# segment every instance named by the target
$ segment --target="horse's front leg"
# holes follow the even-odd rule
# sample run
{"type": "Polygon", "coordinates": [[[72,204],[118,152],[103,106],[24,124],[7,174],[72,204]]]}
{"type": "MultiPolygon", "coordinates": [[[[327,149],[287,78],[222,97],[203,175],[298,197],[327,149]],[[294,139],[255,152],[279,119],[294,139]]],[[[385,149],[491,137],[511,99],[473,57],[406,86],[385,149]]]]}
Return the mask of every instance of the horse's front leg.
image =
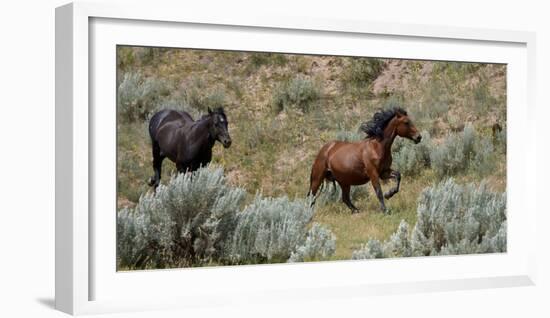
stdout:
{"type": "Polygon", "coordinates": [[[383,195],[385,199],[389,199],[399,192],[401,177],[400,172],[395,170],[389,170],[388,172],[383,175],[383,179],[393,179],[396,181],[396,185],[383,195]]]}
{"type": "Polygon", "coordinates": [[[176,168],[179,174],[180,173],[186,173],[190,171],[191,169],[191,165],[189,163],[185,162],[177,162],[176,164],[176,168]]]}
{"type": "Polygon", "coordinates": [[[380,179],[377,171],[371,171],[369,174],[370,180],[378,199],[380,203],[382,212],[385,213],[387,212],[387,209],[385,205],[383,192],[380,183],[380,179]]]}

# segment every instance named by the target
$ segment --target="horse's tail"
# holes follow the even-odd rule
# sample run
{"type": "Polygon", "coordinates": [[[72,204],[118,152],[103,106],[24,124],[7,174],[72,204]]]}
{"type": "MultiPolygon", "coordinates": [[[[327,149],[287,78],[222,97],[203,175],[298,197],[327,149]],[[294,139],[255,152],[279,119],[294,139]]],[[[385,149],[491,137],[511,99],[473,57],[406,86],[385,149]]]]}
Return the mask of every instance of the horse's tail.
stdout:
{"type": "Polygon", "coordinates": [[[149,126],[148,128],[150,137],[152,142],[153,142],[157,141],[155,137],[160,125],[162,122],[171,111],[166,109],[157,112],[150,118],[149,122],[149,126]]]}
{"type": "MultiPolygon", "coordinates": [[[[313,166],[312,169],[310,173],[310,186],[306,196],[308,197],[312,195],[312,187],[314,171],[314,170],[313,166]]],[[[322,187],[319,187],[319,189],[320,191],[322,187]]]]}
{"type": "Polygon", "coordinates": [[[148,129],[151,140],[154,141],[155,138],[154,138],[156,130],[158,127],[158,126],[160,115],[161,112],[157,112],[150,118],[149,123],[148,129]]]}
{"type": "Polygon", "coordinates": [[[315,196],[322,188],[324,181],[327,176],[328,168],[328,158],[329,152],[336,142],[332,141],[324,145],[319,152],[312,166],[310,177],[310,187],[307,195],[311,195],[315,196]]]}

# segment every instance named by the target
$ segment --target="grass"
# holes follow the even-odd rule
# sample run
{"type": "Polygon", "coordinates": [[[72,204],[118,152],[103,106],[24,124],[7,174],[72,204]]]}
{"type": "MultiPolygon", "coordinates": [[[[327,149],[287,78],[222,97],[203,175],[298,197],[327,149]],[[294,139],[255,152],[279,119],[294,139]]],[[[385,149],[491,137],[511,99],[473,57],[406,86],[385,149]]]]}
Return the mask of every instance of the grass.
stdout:
{"type": "MultiPolygon", "coordinates": [[[[360,213],[351,215],[350,210],[339,201],[321,207],[317,207],[314,221],[327,225],[337,237],[336,250],[333,260],[350,259],[352,252],[370,239],[387,240],[394,232],[403,218],[410,224],[414,224],[416,220],[416,199],[425,186],[437,182],[436,178],[432,171],[426,170],[415,178],[404,177],[401,183],[400,192],[389,200],[385,200],[390,214],[383,214],[380,209],[380,205],[369,182],[366,186],[369,195],[352,198],[355,205],[360,209],[360,213]]],[[[390,182],[381,186],[386,190],[394,184],[390,182]]]]}
{"type": "MultiPolygon", "coordinates": [[[[505,66],[440,62],[401,61],[401,76],[385,78],[383,93],[376,94],[371,90],[374,84],[380,85],[385,73],[392,70],[391,60],[362,61],[355,58],[212,51],[190,50],[160,50],[148,52],[128,47],[119,47],[119,73],[138,72],[145,78],[162,79],[171,84],[169,93],[162,101],[180,101],[193,111],[195,118],[211,105],[223,103],[227,114],[233,145],[227,149],[218,144],[214,145],[212,162],[223,166],[229,183],[246,189],[250,196],[246,201],[250,202],[256,192],[269,196],[305,197],[308,190],[311,165],[318,151],[326,142],[338,138],[353,138],[361,122],[369,119],[378,108],[400,105],[406,108],[419,129],[428,131],[434,144],[440,144],[451,134],[462,130],[460,123],[472,122],[482,137],[490,138],[490,126],[494,123],[506,124],[505,66]],[[284,104],[281,111],[273,111],[274,96],[281,87],[284,104]],[[297,78],[311,84],[290,87],[297,78]],[[346,80],[354,89],[341,89],[346,80]]],[[[332,259],[349,259],[352,252],[373,237],[385,241],[396,229],[403,218],[412,226],[415,222],[417,198],[421,190],[437,181],[437,176],[431,168],[422,168],[416,173],[403,176],[400,192],[387,202],[391,214],[383,216],[370,184],[364,186],[368,194],[352,199],[361,212],[352,216],[344,204],[336,202],[316,207],[314,221],[327,226],[336,236],[336,252],[332,259]]],[[[135,204],[141,195],[151,189],[145,183],[152,174],[150,147],[146,120],[118,121],[118,207],[135,204]]],[[[462,170],[454,177],[457,182],[478,182],[486,176],[494,188],[501,191],[505,189],[505,153],[499,150],[495,155],[496,166],[490,172],[481,174],[473,169],[462,170]]],[[[162,182],[166,182],[175,169],[175,164],[166,159],[163,166],[162,182]]]]}

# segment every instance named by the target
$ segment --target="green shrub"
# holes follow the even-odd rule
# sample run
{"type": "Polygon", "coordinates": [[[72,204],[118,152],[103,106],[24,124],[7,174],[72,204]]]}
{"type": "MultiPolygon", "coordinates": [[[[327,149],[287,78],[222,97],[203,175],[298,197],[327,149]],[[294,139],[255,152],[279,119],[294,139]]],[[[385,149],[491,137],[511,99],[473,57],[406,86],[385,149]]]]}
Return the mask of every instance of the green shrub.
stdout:
{"type": "Polygon", "coordinates": [[[320,99],[322,95],[321,87],[311,80],[301,76],[298,76],[283,82],[276,86],[273,92],[272,99],[272,107],[277,113],[289,109],[296,109],[306,113],[319,106],[320,99]]]}
{"type": "Polygon", "coordinates": [[[485,181],[478,186],[473,184],[465,185],[456,184],[451,178],[432,187],[425,188],[420,196],[417,207],[417,222],[411,234],[407,222],[402,221],[397,231],[385,242],[371,240],[361,248],[353,252],[353,259],[418,256],[449,255],[506,252],[506,193],[498,193],[490,191],[485,181]]]}
{"type": "Polygon", "coordinates": [[[203,112],[206,112],[208,108],[212,109],[226,105],[226,93],[224,89],[220,87],[210,85],[200,77],[195,77],[186,84],[185,84],[181,93],[182,94],[182,98],[186,104],[193,108],[203,112]]]}
{"type": "Polygon", "coordinates": [[[480,175],[486,175],[490,173],[495,169],[496,159],[493,144],[488,137],[481,137],[477,143],[475,153],[471,158],[470,167],[474,172],[480,175]]]}
{"type": "Polygon", "coordinates": [[[477,74],[480,69],[485,65],[481,63],[450,62],[434,62],[433,64],[432,73],[438,75],[444,75],[450,82],[455,83],[464,81],[468,77],[477,74]]]}
{"type": "Polygon", "coordinates": [[[284,124],[280,121],[275,119],[272,119],[266,122],[258,121],[253,121],[249,122],[245,128],[249,132],[246,136],[245,140],[246,144],[250,149],[254,149],[260,145],[271,144],[276,144],[281,132],[284,128],[284,124]]]}
{"type": "Polygon", "coordinates": [[[335,243],[336,239],[333,233],[325,226],[315,223],[314,223],[310,230],[309,230],[305,241],[301,246],[297,247],[295,252],[292,252],[289,262],[295,262],[312,261],[322,259],[327,259],[334,254],[336,247],[335,243]]]}
{"type": "Polygon", "coordinates": [[[257,69],[264,65],[268,65],[283,66],[288,62],[287,58],[284,54],[276,53],[250,53],[249,60],[249,68],[253,69],[257,69]]]}
{"type": "Polygon", "coordinates": [[[431,255],[432,253],[449,254],[500,252],[506,252],[506,245],[501,244],[502,230],[506,235],[506,193],[497,193],[490,190],[486,182],[482,182],[479,186],[474,184],[462,185],[456,184],[452,178],[432,187],[425,189],[419,198],[417,223],[412,233],[413,247],[416,254],[431,255]]]}
{"type": "Polygon", "coordinates": [[[418,144],[415,144],[409,140],[401,139],[397,139],[394,144],[393,155],[393,168],[404,175],[418,175],[422,170],[431,166],[431,162],[430,155],[433,151],[433,147],[430,135],[426,130],[421,133],[422,137],[422,141],[418,144]]]}
{"type": "Polygon", "coordinates": [[[179,174],[171,178],[167,186],[161,185],[157,188],[156,194],[151,193],[143,195],[134,209],[123,209],[117,213],[117,254],[120,268],[163,268],[204,265],[221,258],[223,254],[225,245],[231,237],[236,224],[235,216],[245,196],[245,191],[240,188],[228,187],[222,168],[212,167],[203,168],[191,174],[179,174]]]}
{"type": "Polygon", "coordinates": [[[420,120],[426,120],[433,121],[441,118],[445,119],[448,113],[450,106],[453,102],[452,98],[454,95],[449,89],[441,80],[435,79],[434,81],[429,83],[425,93],[424,94],[422,109],[416,112],[415,113],[420,120]]]}
{"type": "MultiPolygon", "coordinates": [[[[158,103],[154,110],[150,113],[151,115],[159,111],[164,109],[168,109],[180,111],[184,111],[188,113],[196,120],[200,118],[202,113],[203,115],[206,111],[202,111],[202,112],[195,108],[189,105],[183,96],[176,92],[171,95],[162,101],[158,103]]],[[[146,119],[147,123],[150,117],[149,115],[146,119]]]]}
{"type": "Polygon", "coordinates": [[[383,243],[378,240],[374,239],[369,240],[368,242],[359,249],[354,251],[352,255],[352,259],[369,259],[378,258],[401,257],[408,257],[413,255],[408,224],[402,219],[396,232],[391,235],[390,239],[383,243]]]}
{"type": "Polygon", "coordinates": [[[144,194],[134,208],[124,208],[117,212],[117,260],[119,269],[134,269],[200,266],[212,264],[250,264],[268,262],[282,262],[326,259],[335,252],[335,236],[326,228],[315,224],[308,230],[313,214],[310,200],[290,200],[286,197],[276,198],[267,198],[257,195],[253,202],[240,211],[240,207],[247,193],[242,189],[228,186],[221,167],[209,166],[192,173],[174,175],[166,186],[160,185],[155,193],[144,194]]]}
{"type": "Polygon", "coordinates": [[[326,230],[317,228],[308,234],[307,227],[313,216],[313,209],[309,200],[299,200],[291,201],[287,197],[273,198],[267,198],[257,195],[252,203],[237,215],[237,225],[227,251],[228,257],[232,262],[239,263],[287,262],[294,254],[293,262],[303,258],[322,258],[331,256],[334,250],[333,236],[326,230]],[[319,239],[322,241],[307,243],[307,239],[319,239]]]}
{"type": "Polygon", "coordinates": [[[365,88],[371,84],[381,73],[385,67],[385,63],[381,60],[376,58],[369,58],[360,57],[356,58],[351,58],[350,62],[343,72],[343,79],[344,85],[348,87],[359,88],[365,88]]]}
{"type": "Polygon", "coordinates": [[[170,93],[172,86],[166,81],[155,78],[145,78],[139,73],[134,73],[130,72],[124,74],[117,91],[117,105],[119,118],[130,123],[137,120],[143,120],[149,116],[170,93]]]}
{"type": "Polygon", "coordinates": [[[158,63],[163,61],[163,57],[164,53],[170,50],[169,48],[147,47],[138,47],[126,46],[122,45],[117,47],[117,64],[120,70],[130,71],[149,66],[158,64],[158,63]]]}
{"type": "Polygon", "coordinates": [[[489,138],[484,136],[479,136],[472,124],[467,123],[462,133],[449,135],[442,144],[433,147],[430,157],[432,167],[438,177],[451,176],[469,169],[481,175],[486,175],[492,172],[496,163],[496,159],[494,149],[489,138]]]}
{"type": "Polygon", "coordinates": [[[481,78],[478,84],[474,87],[473,92],[473,102],[474,110],[478,115],[482,116],[495,109],[498,104],[498,100],[492,95],[490,91],[489,82],[487,79],[481,78]]]}
{"type": "Polygon", "coordinates": [[[433,169],[439,177],[453,175],[466,169],[467,163],[465,156],[463,138],[458,134],[451,134],[445,139],[443,143],[434,147],[430,157],[433,169]]]}
{"type": "Polygon", "coordinates": [[[466,160],[470,161],[475,156],[476,152],[479,148],[477,144],[478,140],[477,141],[478,137],[475,129],[471,123],[466,123],[463,130],[462,138],[463,150],[466,160]]]}

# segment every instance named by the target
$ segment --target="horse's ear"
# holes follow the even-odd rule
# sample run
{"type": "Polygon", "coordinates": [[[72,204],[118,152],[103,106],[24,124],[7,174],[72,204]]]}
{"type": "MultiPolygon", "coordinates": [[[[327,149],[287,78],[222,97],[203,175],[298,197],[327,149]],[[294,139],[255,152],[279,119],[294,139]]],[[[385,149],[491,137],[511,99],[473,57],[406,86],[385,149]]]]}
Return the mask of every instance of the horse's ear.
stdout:
{"type": "Polygon", "coordinates": [[[207,109],[209,114],[211,115],[212,113],[212,111],[210,107],[207,108],[209,109],[207,109]]]}

